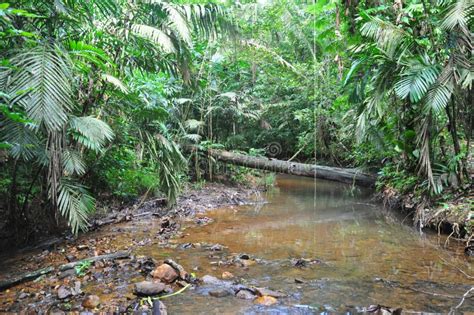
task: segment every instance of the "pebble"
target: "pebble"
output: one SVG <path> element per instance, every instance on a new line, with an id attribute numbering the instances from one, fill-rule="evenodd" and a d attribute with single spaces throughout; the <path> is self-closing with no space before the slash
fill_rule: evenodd
<path id="1" fill-rule="evenodd" d="M 100 298 L 96 295 L 89 295 L 83 300 L 82 305 L 83 307 L 89 309 L 95 309 L 100 303 Z"/>

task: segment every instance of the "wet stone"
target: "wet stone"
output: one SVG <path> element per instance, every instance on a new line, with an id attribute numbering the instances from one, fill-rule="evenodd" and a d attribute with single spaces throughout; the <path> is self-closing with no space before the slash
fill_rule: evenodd
<path id="1" fill-rule="evenodd" d="M 234 278 L 234 275 L 231 273 L 227 271 L 226 271 L 222 273 L 222 279 L 230 279 Z"/>
<path id="2" fill-rule="evenodd" d="M 21 292 L 18 297 L 18 299 L 24 299 L 30 296 L 29 295 L 29 294 L 25 292 Z"/>
<path id="3" fill-rule="evenodd" d="M 74 276 L 76 276 L 76 272 L 75 269 L 71 269 L 67 270 L 63 272 L 61 272 L 58 276 L 59 279 L 63 279 L 67 277 Z"/>
<path id="4" fill-rule="evenodd" d="M 136 295 L 151 296 L 157 295 L 162 292 L 166 290 L 166 285 L 162 283 L 158 282 L 145 281 L 138 283 L 135 284 L 134 292 Z"/>
<path id="5" fill-rule="evenodd" d="M 255 297 L 255 295 L 249 291 L 244 289 L 243 290 L 239 290 L 236 295 L 237 298 L 242 299 L 249 300 L 253 300 Z"/>
<path id="6" fill-rule="evenodd" d="M 217 290 L 213 290 L 209 291 L 209 295 L 214 297 L 219 298 L 224 297 L 230 295 L 230 292 L 224 289 L 215 289 Z"/>
<path id="7" fill-rule="evenodd" d="M 256 291 L 258 295 L 263 296 L 268 296 L 276 298 L 286 297 L 287 296 L 286 294 L 281 292 L 268 289 L 264 288 L 255 288 Z"/>
<path id="8" fill-rule="evenodd" d="M 163 264 L 159 266 L 150 274 L 154 277 L 161 280 L 167 283 L 171 283 L 178 278 L 178 274 L 174 268 L 167 264 Z"/>
<path id="9" fill-rule="evenodd" d="M 256 299 L 255 299 L 254 303 L 266 306 L 274 305 L 274 304 L 278 303 L 278 300 L 276 298 L 269 296 L 261 296 Z"/>

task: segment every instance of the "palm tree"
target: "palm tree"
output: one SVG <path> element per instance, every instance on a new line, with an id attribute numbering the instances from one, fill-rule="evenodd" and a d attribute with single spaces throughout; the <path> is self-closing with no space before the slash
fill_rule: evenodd
<path id="1" fill-rule="evenodd" d="M 190 82 L 190 73 L 187 65 L 193 30 L 210 37 L 215 36 L 223 25 L 223 12 L 216 5 L 178 5 L 158 0 L 138 0 L 132 1 L 110 0 L 59 0 L 52 2 L 38 1 L 18 1 L 17 5 L 37 14 L 26 20 L 13 14 L 8 15 L 14 26 L 32 34 L 32 39 L 20 40 L 13 38 L 8 41 L 16 50 L 7 49 L 4 53 L 11 58 L 9 65 L 1 69 L 0 82 L 3 98 L 9 110 L 24 113 L 27 123 L 16 121 L 6 114 L 0 116 L 0 140 L 9 146 L 9 153 L 15 164 L 36 162 L 46 171 L 47 193 L 56 222 L 60 215 L 66 218 L 74 233 L 87 228 L 87 217 L 94 207 L 94 200 L 81 182 L 87 168 L 83 159 L 86 150 L 101 152 L 115 134 L 105 121 L 102 107 L 112 96 L 135 101 L 123 80 L 133 67 L 146 71 L 163 70 L 175 74 L 180 73 L 186 82 Z M 173 168 L 180 167 L 182 158 L 176 146 L 155 129 L 152 133 L 146 132 L 142 138 L 160 162 L 163 187 L 172 201 L 175 197 L 179 187 Z M 10 212 L 13 218 L 17 218 L 19 209 L 15 202 L 16 196 L 11 196 Z M 11 191 L 15 191 L 15 179 Z"/>
<path id="2" fill-rule="evenodd" d="M 473 3 L 469 0 L 458 0 L 449 4 L 443 3 L 445 10 L 438 16 L 441 36 L 436 36 L 433 30 L 435 23 L 428 18 L 428 8 L 424 7 L 423 22 L 413 26 L 414 31 L 409 32 L 401 25 L 366 14 L 360 15 L 367 20 L 361 29 L 361 34 L 372 41 L 354 48 L 355 59 L 345 81 L 353 83 L 353 99 L 360 104 L 357 131 L 360 140 L 380 132 L 380 127 L 393 115 L 398 115 L 406 128 L 405 132 L 415 130 L 417 134 L 412 151 L 404 153 L 417 158 L 419 171 L 427 176 L 429 186 L 438 194 L 442 188 L 440 181 L 436 181 L 433 172 L 433 146 L 437 137 L 444 127 L 445 119 L 452 138 L 454 154 L 458 161 L 457 176 L 462 180 L 464 167 L 462 161 L 457 129 L 459 112 L 455 109 L 464 101 L 464 95 L 468 94 L 472 83 L 472 66 L 468 58 L 472 49 L 471 34 L 468 27 L 472 22 Z M 423 41 L 428 36 L 429 42 Z"/>

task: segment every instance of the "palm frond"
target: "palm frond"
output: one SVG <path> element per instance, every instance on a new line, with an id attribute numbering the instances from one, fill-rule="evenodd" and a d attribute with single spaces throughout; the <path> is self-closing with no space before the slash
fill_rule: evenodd
<path id="1" fill-rule="evenodd" d="M 389 22 L 374 17 L 369 21 L 364 24 L 361 29 L 362 36 L 366 36 L 375 40 L 379 48 L 383 51 L 390 57 L 392 57 L 397 49 L 403 44 L 405 40 L 409 38 L 405 31 Z"/>
<path id="2" fill-rule="evenodd" d="M 62 154 L 62 161 L 65 174 L 67 176 L 74 174 L 81 176 L 81 175 L 85 174 L 86 168 L 85 164 L 79 152 L 72 150 L 66 149 Z"/>
<path id="3" fill-rule="evenodd" d="M 184 125 L 187 130 L 195 130 L 204 125 L 204 123 L 205 122 L 194 119 L 189 119 L 184 122 Z"/>
<path id="4" fill-rule="evenodd" d="M 144 38 L 149 40 L 158 45 L 164 51 L 168 53 L 176 53 L 176 48 L 171 39 L 169 35 L 162 30 L 155 27 L 150 26 L 142 24 L 134 24 L 131 28 L 132 32 L 137 35 Z"/>
<path id="5" fill-rule="evenodd" d="M 192 44 L 191 39 L 191 32 L 189 24 L 187 19 L 185 13 L 183 13 L 181 8 L 170 3 L 165 3 L 164 1 L 163 6 L 164 10 L 168 13 L 168 18 L 170 27 L 174 29 L 183 41 L 189 46 Z"/>
<path id="6" fill-rule="evenodd" d="M 72 88 L 71 84 L 73 81 L 70 70 L 72 66 L 70 62 L 58 47 L 54 47 L 47 45 L 43 45 L 35 48 L 24 51 L 12 58 L 11 62 L 16 69 L 12 74 L 11 84 L 6 88 L 11 97 L 11 105 L 17 104 L 24 108 L 29 119 L 33 120 L 41 126 L 45 126 L 48 131 L 58 131 L 67 121 L 67 113 L 73 108 L 72 97 Z"/>
<path id="7" fill-rule="evenodd" d="M 421 100 L 433 83 L 436 82 L 440 72 L 438 65 L 426 65 L 420 62 L 416 62 L 409 65 L 406 70 L 402 72 L 400 80 L 396 82 L 394 87 L 397 95 L 402 99 L 409 98 L 411 102 L 417 102 Z"/>
<path id="8" fill-rule="evenodd" d="M 109 74 L 103 74 L 102 77 L 103 80 L 113 85 L 114 86 L 123 93 L 126 94 L 129 92 L 127 86 L 119 79 Z"/>
<path id="9" fill-rule="evenodd" d="M 441 27 L 447 30 L 453 30 L 456 26 L 467 33 L 470 31 L 468 26 L 473 17 L 474 11 L 474 4 L 472 0 L 457 0 L 454 4 L 449 7 L 448 11 L 443 20 Z"/>
<path id="10" fill-rule="evenodd" d="M 429 90 L 426 96 L 425 101 L 425 111 L 433 110 L 433 112 L 438 113 L 442 111 L 448 104 L 452 94 L 452 88 L 447 85 L 438 84 L 434 84 Z"/>
<path id="11" fill-rule="evenodd" d="M 7 119 L 0 120 L 0 142 L 8 143 L 11 156 L 15 159 L 21 159 L 28 161 L 34 158 L 41 144 L 41 143 L 34 130 L 32 125 L 14 121 Z"/>
<path id="12" fill-rule="evenodd" d="M 85 186 L 78 184 L 66 179 L 62 179 L 59 185 L 59 189 L 58 204 L 61 215 L 66 218 L 73 233 L 76 234 L 81 230 L 87 230 L 88 219 L 88 215 L 94 211 L 95 207 L 95 200 L 87 191 Z"/>
<path id="13" fill-rule="evenodd" d="M 99 119 L 90 116 L 88 117 L 73 117 L 70 121 L 70 126 L 73 131 L 73 135 L 74 139 L 83 145 L 88 148 L 96 151 L 100 151 L 104 146 L 107 141 L 111 141 L 114 137 L 114 133 L 108 124 Z"/>

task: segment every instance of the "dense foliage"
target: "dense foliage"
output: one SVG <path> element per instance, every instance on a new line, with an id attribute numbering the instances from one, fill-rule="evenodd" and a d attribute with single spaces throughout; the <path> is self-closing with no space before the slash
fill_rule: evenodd
<path id="1" fill-rule="evenodd" d="M 403 193 L 413 191 L 427 195 L 440 194 L 443 190 L 461 188 L 471 180 L 467 162 L 474 124 L 474 110 L 472 104 L 472 21 L 474 5 L 471 0 L 433 1 L 314 1 L 222 1 L 216 4 L 210 1 L 114 0 L 58 0 L 54 1 L 24 0 L 0 4 L 1 86 L 0 125 L 0 190 L 5 221 L 15 223 L 16 233 L 26 239 L 37 231 L 24 229 L 40 219 L 55 227 L 65 218 L 74 233 L 87 227 L 87 219 L 95 207 L 95 199 L 129 201 L 144 194 L 165 194 L 172 204 L 183 183 L 190 178 L 212 177 L 218 166 L 204 154 L 195 151 L 189 155 L 184 149 L 191 144 L 203 148 L 222 148 L 281 158 L 341 166 L 355 166 L 380 171 L 380 186 L 389 186 Z"/>

